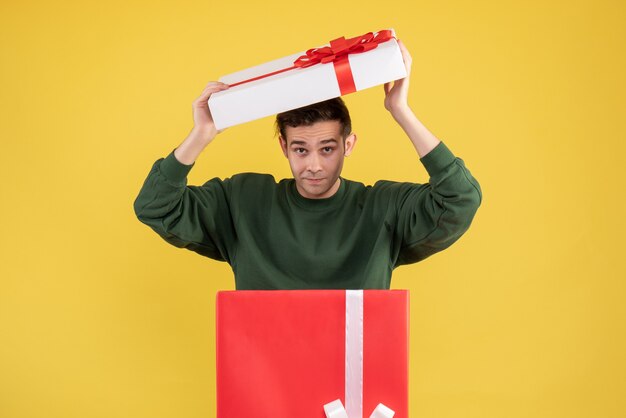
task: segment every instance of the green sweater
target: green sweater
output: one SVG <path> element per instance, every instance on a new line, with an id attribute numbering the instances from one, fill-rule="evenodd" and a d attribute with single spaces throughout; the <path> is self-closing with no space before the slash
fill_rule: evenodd
<path id="1" fill-rule="evenodd" d="M 378 181 L 373 187 L 342 178 L 337 194 L 325 199 L 306 199 L 297 192 L 294 179 L 283 179 L 277 183 L 272 175 L 243 173 L 225 179 L 213 178 L 201 186 L 187 186 L 187 175 L 193 166 L 183 164 L 175 158 L 174 151 L 155 162 L 134 203 L 134 210 L 139 220 L 149 226 L 169 243 L 230 264 L 234 272 L 236 289 L 389 289 L 393 269 L 398 266 L 417 262 L 451 245 L 467 230 L 482 199 L 480 186 L 465 166 L 442 142 L 420 160 L 430 175 L 430 183 L 422 184 L 404 182 Z"/>

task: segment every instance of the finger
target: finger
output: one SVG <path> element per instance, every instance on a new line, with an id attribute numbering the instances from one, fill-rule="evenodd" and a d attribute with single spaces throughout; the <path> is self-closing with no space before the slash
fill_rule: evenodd
<path id="1" fill-rule="evenodd" d="M 388 83 L 384 83 L 384 90 L 386 95 L 390 92 L 391 88 L 391 82 L 386 82 Z"/>
<path id="2" fill-rule="evenodd" d="M 409 50 L 408 49 L 404 42 L 400 40 L 398 40 L 398 44 L 401 50 L 405 53 L 410 56 Z"/>
<path id="3" fill-rule="evenodd" d="M 221 82 L 217 82 L 213 81 L 207 84 L 203 90 L 202 94 L 209 90 L 213 90 L 217 88 L 226 88 L 229 86 L 226 84 Z"/>
<path id="4" fill-rule="evenodd" d="M 197 99 L 198 100 L 205 100 L 212 94 L 220 91 L 227 90 L 230 86 L 222 83 L 220 84 L 214 84 L 206 87 L 201 94 Z"/>
<path id="5" fill-rule="evenodd" d="M 228 84 L 218 81 L 209 81 L 211 82 L 207 83 L 206 87 L 208 87 L 214 85 L 226 85 Z"/>
<path id="6" fill-rule="evenodd" d="M 229 88 L 229 86 L 225 86 L 216 85 L 208 87 L 207 87 L 202 91 L 201 95 L 204 95 L 219 91 L 225 90 Z"/>
<path id="7" fill-rule="evenodd" d="M 408 50 L 402 41 L 398 40 L 398 44 L 402 54 L 403 58 L 404 61 L 407 66 L 410 67 L 412 62 L 412 58 Z"/>

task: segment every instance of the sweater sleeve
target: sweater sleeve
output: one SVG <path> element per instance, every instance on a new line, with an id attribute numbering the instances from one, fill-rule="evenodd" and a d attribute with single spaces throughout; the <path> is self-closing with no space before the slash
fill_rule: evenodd
<path id="1" fill-rule="evenodd" d="M 134 211 L 139 220 L 150 227 L 167 242 L 177 247 L 187 249 L 217 260 L 231 263 L 235 237 L 235 233 L 229 204 L 230 180 L 211 179 L 202 186 L 187 186 L 187 176 L 194 164 L 187 165 L 177 161 L 173 150 L 167 157 L 158 159 L 153 165 L 134 203 Z"/>
<path id="2" fill-rule="evenodd" d="M 450 246 L 462 236 L 469 227 L 482 200 L 482 192 L 480 186 L 460 158 L 455 157 L 444 143 L 440 142 L 435 148 L 420 159 L 430 176 L 429 183 L 425 184 L 402 183 L 396 200 L 397 220 L 395 233 L 400 240 L 400 251 L 395 266 L 419 261 Z"/>

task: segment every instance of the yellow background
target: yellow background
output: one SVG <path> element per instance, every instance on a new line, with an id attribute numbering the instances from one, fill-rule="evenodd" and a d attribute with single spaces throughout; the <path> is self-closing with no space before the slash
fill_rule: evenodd
<path id="1" fill-rule="evenodd" d="M 214 297 L 217 290 L 234 288 L 230 267 L 169 245 L 134 217 L 133 202 L 153 162 L 179 145 L 192 127 L 191 104 L 208 81 L 238 70 L 325 43 L 331 39 L 394 27 L 414 58 L 409 103 L 425 125 L 463 159 L 481 184 L 485 198 L 468 233 L 449 249 L 420 263 L 396 269 L 392 285 L 411 290 L 410 416 L 424 418 L 563 417 L 615 418 L 626 416 L 624 219 L 625 79 L 626 2 L 620 1 L 395 1 L 371 3 L 353 1 L 267 2 L 131 1 L 3 2 L 0 8 L 1 77 L 0 94 L 1 179 L 0 298 L 0 418 L 215 417 Z M 354 154 L 347 160 L 343 176 L 370 184 L 378 179 L 428 181 L 409 140 L 384 109 L 382 86 L 346 96 L 359 140 Z M 291 174 L 272 133 L 272 117 L 226 129 L 198 160 L 189 177 L 189 185 L 243 171 L 272 172 L 278 179 Z"/>

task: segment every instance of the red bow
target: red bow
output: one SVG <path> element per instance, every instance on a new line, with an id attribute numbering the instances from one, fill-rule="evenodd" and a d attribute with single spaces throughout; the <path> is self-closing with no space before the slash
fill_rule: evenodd
<path id="1" fill-rule="evenodd" d="M 294 62 L 294 66 L 303 68 L 320 63 L 326 63 L 335 61 L 342 57 L 349 54 L 366 52 L 377 47 L 379 43 L 385 42 L 392 38 L 394 38 L 390 30 L 383 30 L 374 34 L 370 32 L 357 37 L 346 39 L 343 37 L 330 41 L 330 46 L 326 46 L 318 48 L 309 49 L 306 54 L 301 56 Z"/>
<path id="2" fill-rule="evenodd" d="M 326 46 L 307 50 L 305 55 L 298 57 L 294 62 L 293 66 L 256 77 L 230 84 L 231 87 L 264 78 L 297 68 L 304 68 L 321 63 L 323 64 L 333 62 L 340 90 L 342 95 L 348 94 L 356 91 L 352 74 L 348 59 L 348 54 L 353 54 L 366 52 L 375 48 L 380 44 L 394 38 L 391 30 L 383 30 L 376 33 L 369 32 L 363 35 L 357 37 L 346 39 L 343 37 L 330 41 L 330 46 Z"/>

